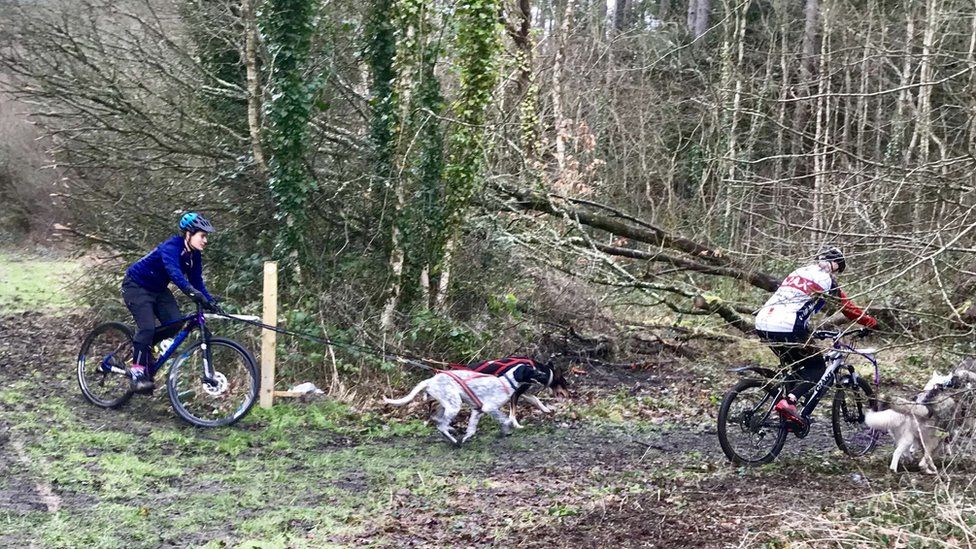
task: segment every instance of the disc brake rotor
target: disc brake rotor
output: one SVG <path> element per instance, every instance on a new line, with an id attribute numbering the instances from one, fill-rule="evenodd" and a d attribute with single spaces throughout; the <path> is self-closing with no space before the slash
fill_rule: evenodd
<path id="1" fill-rule="evenodd" d="M 216 370 L 213 376 L 214 384 L 207 383 L 206 381 L 201 381 L 204 390 L 208 395 L 216 397 L 221 395 L 228 390 L 228 381 L 225 375 Z"/>

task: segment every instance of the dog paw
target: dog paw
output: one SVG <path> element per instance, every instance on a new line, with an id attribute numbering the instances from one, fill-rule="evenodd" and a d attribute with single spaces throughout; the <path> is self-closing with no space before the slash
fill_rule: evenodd
<path id="1" fill-rule="evenodd" d="M 449 442 L 455 445 L 459 445 L 460 444 L 457 439 L 448 432 L 438 430 L 439 433 Z"/>

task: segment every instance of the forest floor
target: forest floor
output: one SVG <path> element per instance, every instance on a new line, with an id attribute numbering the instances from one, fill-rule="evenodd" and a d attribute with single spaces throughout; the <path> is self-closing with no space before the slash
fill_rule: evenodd
<path id="1" fill-rule="evenodd" d="M 237 426 L 204 431 L 181 422 L 171 410 L 164 391 L 135 399 L 120 410 L 102 410 L 87 404 L 76 386 L 74 361 L 80 341 L 93 319 L 61 309 L 10 313 L 0 317 L 0 547 L 314 547 L 345 546 L 420 547 L 724 547 L 849 545 L 830 533 L 821 536 L 808 525 L 833 520 L 862 526 L 851 529 L 857 546 L 886 546 L 899 540 L 927 540 L 946 545 L 924 517 L 905 527 L 889 524 L 860 533 L 875 517 L 880 494 L 913 493 L 922 509 L 938 499 L 940 481 L 914 473 L 889 473 L 890 444 L 859 461 L 842 456 L 834 446 L 827 417 L 822 414 L 805 440 L 789 439 L 781 456 L 769 466 L 750 469 L 731 466 L 720 450 L 714 427 L 718 400 L 735 379 L 718 360 L 673 361 L 653 370 L 591 370 L 572 379 L 573 399 L 555 403 L 554 417 L 520 409 L 525 428 L 504 439 L 487 417 L 475 439 L 459 449 L 448 445 L 423 421 L 427 408 L 423 404 L 396 412 L 378 406 L 357 410 L 327 398 L 278 404 L 269 410 L 256 409 Z"/>

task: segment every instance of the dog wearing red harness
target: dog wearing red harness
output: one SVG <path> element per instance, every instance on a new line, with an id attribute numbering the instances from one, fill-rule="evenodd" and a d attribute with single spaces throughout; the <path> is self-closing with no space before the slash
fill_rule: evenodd
<path id="1" fill-rule="evenodd" d="M 551 367 L 537 364 L 535 368 L 522 364 L 515 365 L 499 376 L 464 369 L 439 371 L 436 375 L 419 383 L 405 397 L 398 399 L 382 399 L 389 405 L 402 406 L 410 402 L 423 391 L 440 404 L 432 417 L 438 431 L 451 443 L 459 445 L 469 440 L 476 432 L 478 423 L 484 414 L 489 414 L 499 422 L 503 435 L 509 435 L 513 427 L 512 420 L 499 410 L 521 387 L 536 384 L 551 387 L 557 375 Z M 466 432 L 459 442 L 455 436 L 451 424 L 465 402 L 472 409 Z"/>
<path id="2" fill-rule="evenodd" d="M 467 370 L 497 376 L 501 376 L 519 366 L 523 366 L 539 370 L 539 363 L 531 358 L 523 356 L 512 356 L 473 363 L 467 365 L 451 364 L 453 370 Z M 549 414 L 553 412 L 532 393 L 532 389 L 542 387 L 538 384 L 526 384 L 517 388 L 511 399 L 509 417 L 512 427 L 519 429 L 523 428 L 516 418 L 516 410 L 520 399 L 524 396 L 525 400 L 545 414 Z M 546 385 L 560 398 L 565 398 L 569 397 L 568 387 L 564 377 L 549 361 L 543 365 L 546 370 L 553 373 L 553 380 Z"/>

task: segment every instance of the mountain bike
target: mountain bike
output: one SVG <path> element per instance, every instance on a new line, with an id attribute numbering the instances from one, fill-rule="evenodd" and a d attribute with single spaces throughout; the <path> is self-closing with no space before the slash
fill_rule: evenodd
<path id="1" fill-rule="evenodd" d="M 195 313 L 164 324 L 158 328 L 182 324 L 182 329 L 154 363 L 147 368 L 147 374 L 152 380 L 163 369 L 192 332 L 199 332 L 200 337 L 189 345 L 170 365 L 165 385 L 172 408 L 182 419 L 196 426 L 213 427 L 230 425 L 244 417 L 255 403 L 259 390 L 259 379 L 254 358 L 243 346 L 232 340 L 213 336 L 207 327 L 203 307 L 198 305 Z M 77 373 L 79 385 L 85 398 L 97 407 L 118 409 L 132 398 L 131 376 L 128 359 L 132 351 L 133 329 L 117 321 L 97 325 L 85 338 L 77 359 Z"/>
<path id="2" fill-rule="evenodd" d="M 725 394 L 718 415 L 718 436 L 723 452 L 733 463 L 752 466 L 770 463 L 783 448 L 788 433 L 792 432 L 798 439 L 809 435 L 809 424 L 789 420 L 774 410 L 774 405 L 787 395 L 787 383 L 796 381 L 789 365 L 784 364 L 779 371 L 753 365 L 730 370 L 747 376 Z M 809 418 L 823 397 L 830 391 L 834 392 L 831 414 L 832 429 L 836 445 L 847 454 L 855 457 L 869 454 L 877 444 L 880 433 L 864 425 L 865 411 L 879 409 L 877 398 L 871 384 L 859 375 L 846 360 L 850 355 L 860 355 L 874 365 L 874 386 L 879 382 L 878 364 L 874 356 L 876 349 L 858 349 L 844 342 L 845 332 L 824 330 L 814 332 L 812 338 L 832 341 L 831 349 L 823 355 L 827 364 L 825 373 L 797 406 L 802 418 Z"/>

